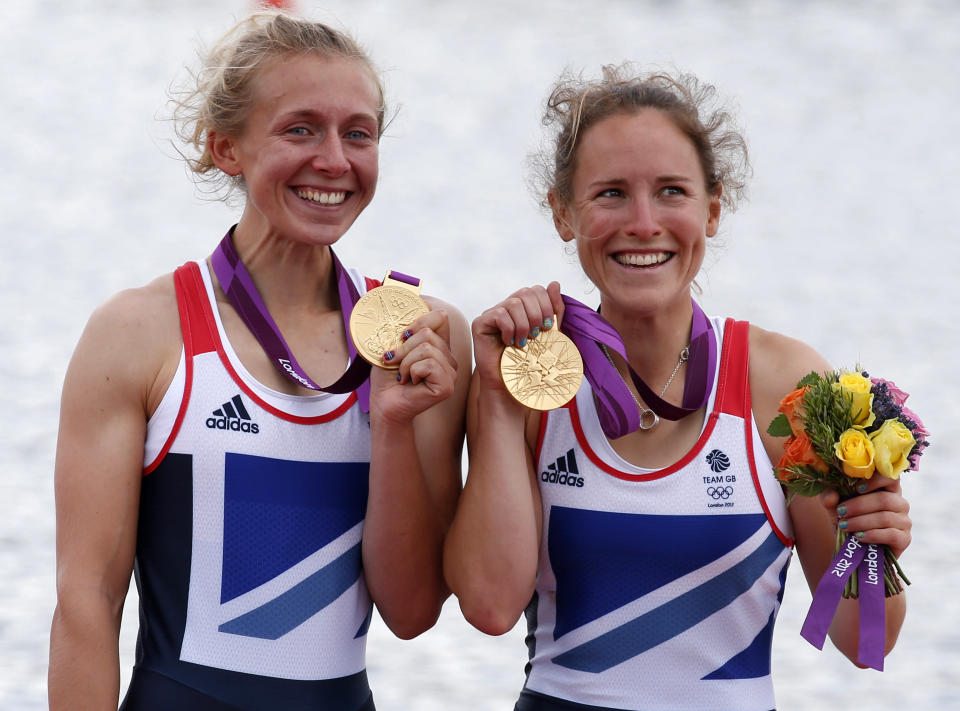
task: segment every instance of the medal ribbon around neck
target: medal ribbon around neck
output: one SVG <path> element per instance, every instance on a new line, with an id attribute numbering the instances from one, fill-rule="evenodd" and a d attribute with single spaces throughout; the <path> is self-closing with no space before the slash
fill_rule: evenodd
<path id="1" fill-rule="evenodd" d="M 717 339 L 710 321 L 696 302 L 691 299 L 693 314 L 683 400 L 680 407 L 661 399 L 630 367 L 622 337 L 612 325 L 599 313 L 573 298 L 562 295 L 565 307 L 561 329 L 578 347 L 584 362 L 584 372 L 596 395 L 598 416 L 603 430 L 608 438 L 615 439 L 639 429 L 641 422 L 640 412 L 619 372 L 603 353 L 600 344 L 620 354 L 626 362 L 631 379 L 647 406 L 661 418 L 676 421 L 702 408 L 708 400 L 713 384 L 717 359 Z"/>
<path id="2" fill-rule="evenodd" d="M 298 384 L 311 389 L 332 394 L 343 394 L 356 390 L 358 401 L 363 412 L 369 412 L 369 382 L 370 364 L 358 355 L 349 335 L 346 339 L 351 364 L 341 377 L 331 385 L 323 387 L 314 382 L 297 362 L 265 304 L 249 273 L 235 249 L 232 238 L 235 226 L 229 230 L 211 255 L 212 266 L 218 280 L 229 301 L 280 372 Z M 358 290 L 332 249 L 330 249 L 338 290 L 340 307 L 344 322 L 345 333 L 349 334 L 349 319 L 351 311 L 360 297 Z"/>

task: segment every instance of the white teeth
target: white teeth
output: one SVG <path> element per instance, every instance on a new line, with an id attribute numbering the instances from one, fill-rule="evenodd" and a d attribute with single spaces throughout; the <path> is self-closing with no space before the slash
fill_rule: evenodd
<path id="1" fill-rule="evenodd" d="M 323 192 L 307 188 L 303 188 L 296 190 L 299 197 L 319 204 L 330 205 L 335 205 L 343 203 L 346 196 L 346 192 Z"/>
<path id="2" fill-rule="evenodd" d="M 670 257 L 670 253 L 666 252 L 661 252 L 657 253 L 648 253 L 640 254 L 636 253 L 622 254 L 615 254 L 615 260 L 622 264 L 633 266 L 650 266 L 663 263 Z"/>

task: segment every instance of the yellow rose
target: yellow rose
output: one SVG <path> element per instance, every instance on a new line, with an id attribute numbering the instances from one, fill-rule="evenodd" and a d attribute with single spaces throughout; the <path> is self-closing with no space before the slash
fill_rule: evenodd
<path id="1" fill-rule="evenodd" d="M 852 397 L 851 414 L 853 418 L 853 424 L 865 427 L 872 425 L 875 420 L 875 415 L 872 410 L 873 396 L 871 392 L 872 384 L 869 379 L 856 372 L 845 372 L 840 374 L 838 382 L 833 385 L 834 389 L 838 390 Z"/>
<path id="2" fill-rule="evenodd" d="M 909 465 L 908 456 L 916 443 L 915 439 L 911 431 L 896 419 L 887 419 L 878 430 L 870 435 L 875 451 L 875 462 L 876 468 L 883 476 L 893 479 L 898 479 L 900 475 Z"/>
<path id="3" fill-rule="evenodd" d="M 875 469 L 874 459 L 875 455 L 873 442 L 862 429 L 852 428 L 842 433 L 839 440 L 834 446 L 836 456 L 842 463 L 842 468 L 845 474 L 850 477 L 867 479 L 871 477 Z"/>

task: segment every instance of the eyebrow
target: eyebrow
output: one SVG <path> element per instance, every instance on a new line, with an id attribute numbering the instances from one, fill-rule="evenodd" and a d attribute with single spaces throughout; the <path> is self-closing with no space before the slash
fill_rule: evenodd
<path id="1" fill-rule="evenodd" d="M 291 120 L 312 119 L 322 114 L 310 109 L 297 109 L 281 115 L 278 120 L 282 122 Z M 362 112 L 358 112 L 347 117 L 346 123 L 358 121 L 370 121 L 374 123 L 378 121 L 377 117 L 373 114 Z"/>
<path id="2" fill-rule="evenodd" d="M 678 175 L 662 175 L 656 177 L 655 180 L 658 183 L 695 183 L 696 179 L 688 176 Z M 624 178 L 603 178 L 591 182 L 586 186 L 589 189 L 602 185 L 622 185 L 628 181 Z"/>

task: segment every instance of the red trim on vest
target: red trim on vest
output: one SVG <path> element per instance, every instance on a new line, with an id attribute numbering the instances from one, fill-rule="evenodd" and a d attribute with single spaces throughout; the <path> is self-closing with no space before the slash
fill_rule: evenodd
<path id="1" fill-rule="evenodd" d="M 351 393 L 342 404 L 332 411 L 322 415 L 306 417 L 290 414 L 273 406 L 265 401 L 243 381 L 230 362 L 219 336 L 216 323 L 199 268 L 196 263 L 189 263 L 195 276 L 194 280 L 185 283 L 188 301 L 192 301 L 195 309 L 199 308 L 214 346 L 208 350 L 216 350 L 224 367 L 241 390 L 245 393 L 264 410 L 281 419 L 298 424 L 312 425 L 331 421 L 346 412 L 358 400 L 355 392 Z M 208 351 L 196 351 L 200 353 Z"/>
<path id="2" fill-rule="evenodd" d="M 379 280 L 369 277 L 364 277 L 366 284 L 366 290 L 369 291 L 373 289 L 382 285 L 382 284 Z"/>
<path id="3" fill-rule="evenodd" d="M 728 318 L 725 323 L 723 353 L 721 360 L 721 377 L 724 381 L 722 388 L 718 388 L 717 397 L 720 412 L 743 418 L 749 414 L 748 345 L 749 324 L 744 321 L 736 321 Z"/>
<path id="4" fill-rule="evenodd" d="M 196 264 L 188 263 L 176 269 L 174 273 L 174 282 L 183 342 L 185 367 L 184 390 L 178 412 L 170 432 L 163 446 L 153 461 L 144 468 L 143 475 L 148 475 L 156 469 L 169 451 L 178 433 L 184 419 L 192 390 L 193 370 L 193 356 L 198 346 L 204 348 L 203 353 L 213 350 L 209 341 L 210 336 L 208 330 L 204 328 L 202 313 L 197 313 L 194 305 L 189 298 L 191 291 L 189 285 L 191 280 L 200 277 Z"/>
<path id="5" fill-rule="evenodd" d="M 706 424 L 698 440 L 688 452 L 678 461 L 666 468 L 642 474 L 631 474 L 620 470 L 608 464 L 592 449 L 582 428 L 575 397 L 565 407 L 568 411 L 577 440 L 581 448 L 596 466 L 614 477 L 629 481 L 647 481 L 662 478 L 671 474 L 689 464 L 700 452 L 712 434 L 718 420 L 718 413 L 716 409 L 710 413 Z"/>
<path id="6" fill-rule="evenodd" d="M 753 436 L 752 397 L 749 385 L 749 323 L 744 321 L 734 321 L 728 320 L 728 327 L 725 332 L 730 334 L 733 342 L 734 352 L 738 355 L 740 366 L 736 375 L 742 383 L 742 401 L 745 440 L 748 460 L 755 490 L 762 509 L 772 529 L 780 541 L 790 548 L 794 545 L 794 540 L 788 536 L 780 529 L 771 513 L 759 481 L 759 477 Z"/>

